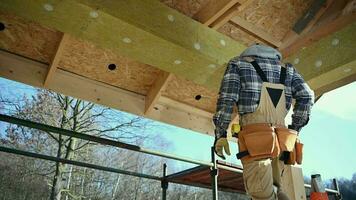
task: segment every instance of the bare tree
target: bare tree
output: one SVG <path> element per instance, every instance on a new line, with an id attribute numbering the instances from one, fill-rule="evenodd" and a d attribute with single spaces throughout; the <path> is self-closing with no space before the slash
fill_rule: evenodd
<path id="1" fill-rule="evenodd" d="M 0 182 L 1 200 L 48 199 L 65 200 L 78 199 L 105 200 L 109 199 L 114 200 L 144 200 L 159 199 L 161 195 L 161 185 L 158 181 L 111 173 L 64 164 L 22 157 L 0 153 Z M 167 149 L 169 144 L 158 135 L 147 136 L 144 131 L 152 130 L 152 123 L 147 120 L 77 99 L 43 90 L 31 91 L 31 96 L 20 96 L 8 98 L 4 93 L 0 93 L 0 112 L 22 118 L 78 132 L 112 139 L 139 145 L 153 145 L 162 149 Z M 0 134 L 0 144 L 48 155 L 106 166 L 158 176 L 162 176 L 162 166 L 167 160 L 157 157 L 112 147 L 105 146 L 71 137 L 41 131 L 14 125 L 7 125 L 5 135 Z M 210 190 L 173 184 L 169 184 L 168 199 L 176 200 L 181 199 L 204 200 L 212 198 Z M 220 199 L 247 199 L 246 196 L 228 193 L 219 193 Z M 167 162 L 171 172 L 175 170 L 175 163 Z"/>
<path id="2" fill-rule="evenodd" d="M 116 112 L 109 108 L 98 106 L 92 103 L 43 90 L 38 90 L 38 93 L 30 99 L 25 99 L 22 105 L 16 104 L 13 115 L 23 118 L 74 131 L 87 134 L 110 138 L 117 140 L 123 140 L 127 142 L 134 142 L 145 138 L 140 132 L 144 129 L 148 122 L 139 117 L 128 117 L 122 113 Z M 64 136 L 60 135 L 58 136 L 48 132 L 44 134 L 40 131 L 13 125 L 9 125 L 7 129 L 7 143 L 30 150 L 38 152 L 54 154 L 59 158 L 72 159 L 76 156 L 77 152 L 81 152 L 79 156 L 87 154 L 86 157 L 90 157 L 89 153 L 96 144 L 86 141 L 76 139 L 78 138 Z M 72 179 L 73 167 L 60 163 L 56 163 L 53 178 L 51 185 L 51 199 L 55 199 L 60 200 L 63 192 L 66 194 L 66 199 L 70 196 L 75 196 L 75 194 L 71 194 L 70 185 Z M 50 170 L 45 173 L 47 174 L 54 171 Z"/>

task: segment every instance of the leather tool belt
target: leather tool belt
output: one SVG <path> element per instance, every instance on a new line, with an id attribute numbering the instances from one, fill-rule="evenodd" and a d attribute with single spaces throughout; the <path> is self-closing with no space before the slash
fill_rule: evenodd
<path id="1" fill-rule="evenodd" d="M 281 156 L 281 160 L 284 160 L 284 163 L 290 165 L 294 165 L 295 163 L 300 164 L 302 164 L 303 154 L 303 145 L 297 137 L 295 144 L 294 150 L 291 152 L 285 152 L 286 155 L 285 156 Z"/>
<path id="2" fill-rule="evenodd" d="M 273 158 L 278 157 L 281 153 L 288 152 L 290 156 L 292 151 L 296 153 L 295 149 L 297 138 L 297 131 L 292 130 L 282 127 L 275 127 L 265 123 L 258 124 L 253 124 L 247 125 L 242 127 L 240 132 L 238 134 L 238 138 L 239 152 L 236 157 L 244 162 L 246 162 L 268 158 Z M 301 157 L 301 155 L 298 156 Z"/>

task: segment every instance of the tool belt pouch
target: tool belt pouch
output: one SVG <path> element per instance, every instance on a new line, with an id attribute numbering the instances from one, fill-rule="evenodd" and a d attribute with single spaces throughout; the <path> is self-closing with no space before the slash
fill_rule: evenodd
<path id="1" fill-rule="evenodd" d="M 290 165 L 294 165 L 296 162 L 296 153 L 295 148 L 297 136 L 298 132 L 296 131 L 285 128 L 278 127 L 277 129 L 276 127 L 276 132 L 278 137 L 279 143 L 281 150 L 282 154 L 281 152 L 280 160 L 284 160 L 284 164 Z"/>
<path id="2" fill-rule="evenodd" d="M 296 152 L 295 150 L 291 152 L 284 151 L 282 154 L 287 154 L 283 156 L 285 157 L 284 164 L 289 165 L 295 165 L 296 161 Z"/>
<path id="3" fill-rule="evenodd" d="M 297 139 L 295 144 L 295 148 L 296 162 L 298 164 L 302 164 L 303 154 L 303 143 L 301 143 L 299 139 Z"/>
<path id="4" fill-rule="evenodd" d="M 283 151 L 292 152 L 294 149 L 295 145 L 298 134 L 298 132 L 297 131 L 285 128 L 276 128 L 276 131 L 279 143 L 280 148 L 283 153 Z"/>
<path id="5" fill-rule="evenodd" d="M 278 156 L 279 152 L 279 146 L 277 137 L 275 131 L 274 133 L 274 128 L 266 124 L 254 124 L 248 125 L 243 127 L 239 134 L 238 133 L 239 154 L 243 154 L 245 152 L 249 152 L 239 157 L 242 161 L 251 161 L 266 158 L 270 158 Z"/>

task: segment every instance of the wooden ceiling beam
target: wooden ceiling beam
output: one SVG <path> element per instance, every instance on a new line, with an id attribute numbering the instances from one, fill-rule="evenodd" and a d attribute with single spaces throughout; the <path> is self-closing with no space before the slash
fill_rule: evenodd
<path id="1" fill-rule="evenodd" d="M 193 18 L 194 19 L 207 26 L 211 27 L 211 28 L 216 30 L 218 29 L 229 21 L 230 19 L 238 14 L 238 12 L 246 8 L 253 0 L 210 0 L 207 4 L 194 15 Z"/>
<path id="2" fill-rule="evenodd" d="M 216 0 L 212 0 L 196 14 L 193 18 L 210 27 L 216 30 L 218 29 L 229 21 L 236 26 L 246 32 L 264 41 L 270 45 L 274 47 L 279 47 L 282 43 L 278 40 L 262 29 L 257 27 L 253 24 L 245 20 L 238 16 L 238 12 L 246 8 L 253 0 L 237 1 L 225 0 L 221 1 Z"/>
<path id="3" fill-rule="evenodd" d="M 58 68 L 51 80 L 47 85 L 47 89 L 67 95 L 127 112 L 138 115 L 143 116 L 145 109 L 145 96 L 134 93 L 77 75 Z M 176 101 L 173 106 L 166 100 L 163 104 L 160 99 L 155 106 L 157 108 L 148 113 L 145 117 L 162 122 L 203 133 L 210 134 L 214 134 L 211 118 L 212 114 L 209 115 L 206 111 L 203 111 L 188 105 L 184 105 L 184 109 L 178 106 Z M 0 50 L 0 76 L 9 79 L 42 88 L 47 74 L 48 65 L 4 51 Z"/>
<path id="4" fill-rule="evenodd" d="M 146 115 L 150 113 L 151 113 L 158 101 L 161 96 L 162 90 L 163 92 L 166 88 L 169 81 L 172 77 L 173 75 L 170 73 L 163 71 L 161 71 L 154 83 L 151 87 L 147 95 L 146 94 L 145 105 L 145 110 L 144 114 Z"/>
<path id="5" fill-rule="evenodd" d="M 59 63 L 60 59 L 62 55 L 69 36 L 65 33 L 63 33 L 60 41 L 57 47 L 56 52 L 52 60 L 48 69 L 48 71 L 45 79 L 43 84 L 45 88 L 46 88 L 51 80 L 52 80 Z"/>
<path id="6" fill-rule="evenodd" d="M 271 46 L 276 48 L 280 46 L 282 44 L 281 41 L 280 41 L 276 39 L 271 35 L 262 29 L 257 27 L 253 24 L 245 20 L 238 16 L 234 16 L 234 17 L 230 19 L 230 22 L 238 28 L 244 31 L 249 34 L 254 36 L 267 43 Z"/>
<path id="7" fill-rule="evenodd" d="M 210 0 L 207 4 L 194 15 L 193 18 L 194 19 L 198 21 L 207 26 L 209 26 L 216 20 L 223 15 L 230 9 L 234 7 L 239 1 L 240 0 Z"/>
<path id="8" fill-rule="evenodd" d="M 319 84 L 317 79 L 316 79 L 309 81 L 309 83 L 313 89 L 315 94 L 315 96 L 319 97 L 325 93 L 346 85 L 356 81 L 356 71 L 354 67 L 352 68 L 340 68 L 338 72 L 335 71 L 335 73 L 341 73 L 341 76 L 340 76 L 336 78 L 338 79 L 334 80 L 329 79 L 332 78 L 333 74 L 332 73 L 328 74 L 330 75 L 329 77 L 325 76 L 324 77 L 320 77 L 319 80 L 320 81 L 324 78 L 325 78 L 321 85 Z"/>
<path id="9" fill-rule="evenodd" d="M 282 55 L 286 58 L 287 58 L 293 55 L 297 52 L 306 47 L 340 30 L 348 26 L 356 21 L 356 13 L 350 13 L 352 14 L 344 15 L 339 17 L 333 21 L 323 26 L 317 27 L 319 28 L 305 35 L 301 38 L 297 39 L 294 43 L 289 46 L 285 48 L 281 49 Z"/>
<path id="10" fill-rule="evenodd" d="M 237 15 L 240 9 L 239 8 L 241 5 L 238 4 L 232 7 L 228 10 L 221 16 L 212 23 L 209 25 L 212 29 L 216 30 L 223 26 L 225 24 L 233 17 Z"/>
<path id="11" fill-rule="evenodd" d="M 307 42 L 317 39 L 317 42 L 307 43 L 302 43 L 300 44 L 306 48 L 298 48 L 299 50 L 295 52 L 284 61 L 293 63 L 297 69 L 303 76 L 305 80 L 309 83 L 314 90 L 327 86 L 331 88 L 333 83 L 335 83 L 342 79 L 343 79 L 356 71 L 356 40 L 354 39 L 356 31 L 356 25 L 355 14 L 353 20 L 349 16 L 345 19 L 349 24 L 351 19 L 352 23 L 336 32 L 329 30 L 332 29 L 339 29 L 345 25 L 345 21 L 337 21 L 322 29 L 319 33 L 308 39 Z M 331 35 L 330 32 L 334 32 Z"/>
<path id="12" fill-rule="evenodd" d="M 335 80 L 335 82 L 324 84 L 316 89 L 314 89 L 315 96 L 320 97 L 324 94 L 328 92 L 333 90 L 351 83 L 356 81 L 356 73 L 350 71 L 349 75 L 348 73 L 347 75 L 345 71 L 345 77 L 341 78 L 337 80 Z"/>
<path id="13" fill-rule="evenodd" d="M 192 106 L 175 100 L 168 98 L 170 97 L 165 96 L 161 96 L 161 97 L 158 102 L 163 105 L 173 106 L 174 107 L 180 110 L 182 110 L 188 113 L 192 113 L 196 115 L 212 119 L 214 113 L 209 112 Z"/>
<path id="14" fill-rule="evenodd" d="M 340 1 L 336 2 L 335 0 L 325 0 L 325 2 L 316 12 L 316 4 L 321 0 L 316 0 L 302 17 L 298 20 L 294 26 L 295 27 L 299 24 L 305 23 L 304 24 L 304 28 L 297 33 L 297 31 L 293 30 L 296 28 L 294 28 L 287 33 L 282 40 L 282 45 L 278 48 L 282 51 L 289 46 L 294 43 L 300 38 L 301 38 L 311 31 L 316 24 L 317 24 L 324 14 L 330 13 L 330 9 L 333 9 L 334 6 L 330 6 L 335 3 L 342 2 Z M 305 19 L 309 19 L 310 20 L 306 23 Z M 313 15 L 313 18 L 308 18 Z"/>
<path id="15" fill-rule="evenodd" d="M 76 0 L 31 1 L 13 0 L 2 0 L 0 6 L 1 11 L 14 14 L 71 35 L 80 39 L 89 41 L 100 47 L 111 49 L 115 53 L 129 57 L 137 61 L 159 68 L 164 71 L 170 72 L 214 90 L 218 90 L 223 73 L 218 74 L 217 78 L 211 79 L 215 72 L 220 71 L 231 58 L 245 49 L 244 45 L 228 37 L 201 24 L 158 1 L 146 0 L 108 1 Z"/>

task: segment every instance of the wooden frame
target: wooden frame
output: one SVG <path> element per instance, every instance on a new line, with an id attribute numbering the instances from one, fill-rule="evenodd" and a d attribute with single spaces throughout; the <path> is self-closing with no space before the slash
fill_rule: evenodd
<path id="1" fill-rule="evenodd" d="M 230 19 L 230 21 L 236 26 L 243 30 L 244 31 L 264 41 L 271 46 L 277 48 L 280 46 L 281 46 L 282 42 L 274 38 L 273 36 L 261 29 L 252 24 L 238 16 L 236 16 Z"/>
<path id="2" fill-rule="evenodd" d="M 332 4 L 335 1 L 333 0 L 327 0 L 324 6 L 316 13 L 314 17 L 308 24 L 301 33 L 297 33 L 293 30 L 289 31 L 282 40 L 282 44 L 279 49 L 283 49 L 295 42 L 298 38 L 300 38 L 304 35 L 309 32 L 322 16 L 328 9 Z M 306 15 L 308 14 L 307 12 Z"/>
<path id="3" fill-rule="evenodd" d="M 57 69 L 48 83 L 47 88 L 54 91 L 92 102 L 138 115 L 144 115 L 145 109 L 145 96 L 130 92 L 79 76 L 63 70 Z M 198 114 L 197 109 L 184 104 L 184 109 L 181 108 L 182 103 L 173 105 L 158 102 L 156 105 L 157 109 L 154 109 L 145 116 L 158 121 L 175 125 L 180 127 L 190 129 L 202 133 L 213 134 L 213 127 L 210 115 L 204 114 Z M 6 52 L 0 50 L 0 76 L 9 79 L 31 85 L 37 87 L 43 87 L 43 84 L 46 77 L 48 66 L 45 64 L 41 63 L 16 55 Z"/>
<path id="4" fill-rule="evenodd" d="M 65 46 L 68 39 L 68 35 L 64 33 L 63 34 L 61 40 L 58 45 L 56 52 L 49 67 L 49 69 L 46 76 L 44 83 L 44 87 L 47 87 L 50 81 L 52 80 L 56 70 L 57 70 L 58 65 L 61 57 L 64 50 L 63 50 Z"/>
<path id="5" fill-rule="evenodd" d="M 332 34 L 338 31 L 352 23 L 356 21 L 356 13 L 355 13 L 344 16 L 341 16 L 331 22 L 326 26 L 322 26 L 311 32 L 305 35 L 301 38 L 295 41 L 294 43 L 287 47 L 281 50 L 282 54 L 286 57 L 292 56 L 293 55 L 297 53 L 297 51 L 298 51 L 304 47 L 310 46 L 312 44 L 323 38 Z"/>
<path id="6" fill-rule="evenodd" d="M 220 17 L 230 9 L 234 7 L 239 1 L 240 0 L 210 0 L 206 6 L 199 10 L 199 12 L 194 15 L 193 18 L 194 19 L 200 22 L 205 25 L 209 26 Z"/>
<path id="7" fill-rule="evenodd" d="M 142 93 L 132 89 L 116 88 L 121 85 L 110 86 L 108 82 L 93 81 L 93 77 L 63 68 L 57 67 L 64 50 L 68 33 L 64 34 L 49 68 L 45 67 L 38 68 L 38 63 L 33 64 L 27 60 L 23 61 L 22 58 L 13 58 L 10 53 L 10 61 L 3 57 L 5 64 L 0 68 L 4 77 L 24 82 L 39 87 L 44 87 L 125 111 L 190 129 L 206 133 L 212 133 L 212 125 L 211 120 L 214 110 L 205 111 L 201 108 L 195 108 L 187 101 L 183 104 L 178 98 L 174 100 L 169 98 L 169 95 L 161 96 L 162 91 L 164 91 L 173 73 L 202 85 L 206 88 L 212 88 L 216 91 L 225 68 L 217 66 L 200 68 L 195 62 L 205 59 L 207 65 L 217 57 L 222 56 L 229 59 L 238 54 L 242 47 L 238 44 L 208 28 L 158 3 L 149 4 L 149 1 L 129 0 L 134 5 L 140 5 L 136 8 L 143 13 L 154 15 L 148 16 L 151 21 L 147 21 L 129 12 L 114 13 L 113 8 L 133 8 L 128 5 L 122 5 L 118 2 L 112 3 L 97 4 L 87 0 L 75 1 L 52 1 L 56 3 L 53 11 L 45 11 L 37 2 L 27 2 L 25 7 L 18 0 L 10 1 L 5 0 L 0 6 L 0 10 L 15 13 L 29 19 L 33 19 L 45 25 L 55 22 L 54 27 L 65 30 L 84 40 L 92 42 L 99 47 L 112 50 L 113 46 L 108 42 L 119 42 L 118 46 L 114 48 L 125 47 L 127 57 L 135 53 L 143 59 L 161 59 L 155 66 L 169 70 L 162 72 L 152 85 L 153 79 L 148 85 L 152 88 Z M 333 88 L 337 85 L 344 84 L 354 78 L 354 69 L 349 67 L 355 60 L 352 54 L 354 50 L 348 48 L 338 47 L 337 53 L 343 53 L 337 63 L 323 63 L 322 71 L 298 66 L 308 66 L 316 61 L 316 49 L 319 56 L 334 54 L 333 50 L 322 48 L 327 44 L 331 43 L 332 38 L 318 40 L 327 36 L 334 37 L 331 33 L 345 30 L 355 19 L 355 13 L 341 16 L 325 27 L 313 28 L 314 31 L 287 48 L 290 57 L 286 60 L 293 63 L 296 58 L 302 57 L 307 58 L 296 66 L 315 91 L 324 92 L 329 88 Z M 78 17 L 79 13 L 73 13 L 80 6 L 79 12 L 87 17 L 84 21 L 93 24 L 111 22 L 115 24 L 123 24 L 133 32 L 144 33 L 143 37 L 151 42 L 155 41 L 164 46 L 173 48 L 172 55 L 188 55 L 195 61 L 186 63 L 182 60 L 174 60 L 173 65 L 162 60 L 166 59 L 165 54 L 161 56 L 156 52 L 149 52 L 143 47 L 144 51 L 138 52 L 132 47 L 126 46 L 136 42 L 132 40 L 114 40 L 110 31 L 97 32 L 110 39 L 107 41 L 97 39 L 94 31 L 87 27 L 81 30 L 61 22 L 56 22 L 56 19 L 68 19 L 64 17 Z M 213 10 L 207 19 L 213 28 L 219 23 L 225 22 L 227 19 L 236 22 L 243 29 L 250 34 L 260 38 L 274 46 L 279 46 L 280 42 L 261 29 L 257 29 L 254 25 L 239 17 L 233 17 L 238 10 L 247 6 L 252 0 L 239 1 L 223 0 L 229 4 L 220 3 L 216 5 L 212 3 L 203 8 Z M 204 43 L 197 45 L 190 44 L 192 37 L 186 37 L 193 32 L 182 30 L 188 26 L 199 30 L 194 37 Z M 86 94 L 80 92 L 89 90 L 75 88 L 74 84 L 79 86 L 85 84 L 90 85 L 92 90 Z M 64 8 L 68 8 L 71 12 L 70 16 L 59 16 Z M 94 6 L 99 6 L 94 16 L 89 14 Z M 183 27 L 171 27 L 172 23 L 179 22 Z M 162 13 L 167 14 L 167 18 L 161 19 L 156 18 Z M 176 40 L 172 39 L 173 35 L 165 33 L 175 30 L 174 35 Z M 342 37 L 351 37 L 350 31 L 342 35 Z M 109 90 L 120 97 L 113 97 Z M 192 123 L 193 119 L 198 120 L 200 123 Z M 152 13 L 156 8 L 160 13 Z M 11 68 L 8 63 L 16 63 Z M 39 72 L 34 74 L 27 69 Z M 317 25 L 317 18 L 312 22 Z M 116 103 L 108 97 L 116 99 Z M 158 69 L 152 76 L 158 74 Z M 225 49 L 231 53 L 226 54 Z M 119 51 L 113 52 L 119 55 Z M 27 65 L 33 66 L 28 69 Z M 324 15 L 320 13 L 317 17 Z M 301 51 L 301 47 L 306 47 Z M 88 68 L 79 68 L 84 70 Z M 183 62 L 186 66 L 182 66 Z"/>
<path id="8" fill-rule="evenodd" d="M 33 20 L 39 24 L 53 28 L 81 39 L 90 41 L 100 47 L 111 49 L 117 53 L 131 58 L 142 63 L 156 67 L 162 70 L 176 74 L 212 89 L 217 90 L 222 74 L 220 74 L 220 79 L 213 82 L 207 82 L 218 69 L 223 67 L 228 61 L 232 57 L 243 50 L 245 46 L 236 41 L 197 22 L 164 5 L 158 1 L 144 0 L 112 1 L 92 1 L 88 0 L 74 1 L 67 1 L 55 0 L 51 2 L 49 11 L 40 1 L 26 1 L 25 5 L 22 0 L 4 0 L 0 5 L 0 10 L 18 15 L 26 19 Z M 200 73 L 207 70 L 211 73 Z M 220 41 L 224 41 L 225 45 L 221 45 Z"/>
<path id="9" fill-rule="evenodd" d="M 151 88 L 146 96 L 145 102 L 145 110 L 144 114 L 146 115 L 150 113 L 153 109 L 154 105 L 158 102 L 162 92 L 166 87 L 168 83 L 172 76 L 172 74 L 167 72 L 162 71 L 159 75 L 157 79 Z"/>

